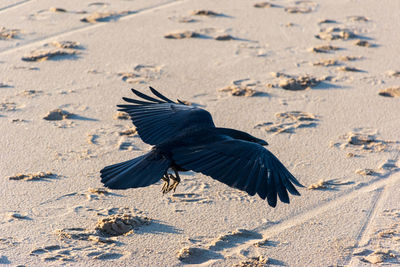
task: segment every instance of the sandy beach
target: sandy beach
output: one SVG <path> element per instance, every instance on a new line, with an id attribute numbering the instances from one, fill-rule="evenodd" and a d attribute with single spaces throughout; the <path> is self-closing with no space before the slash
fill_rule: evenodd
<path id="1" fill-rule="evenodd" d="M 0 5 L 0 265 L 23 266 L 395 266 L 400 264 L 400 73 L 399 1 L 382 0 L 270 1 L 119 0 L 103 2 L 92 1 L 5 0 Z M 147 94 L 150 85 L 169 98 L 181 100 L 210 112 L 216 125 L 245 131 L 268 142 L 268 147 L 305 187 L 298 189 L 302 196 L 291 196 L 289 205 L 279 202 L 276 208 L 271 208 L 266 201 L 232 188 L 200 173 L 186 172 L 181 174 L 182 181 L 175 192 L 161 194 L 162 181 L 145 188 L 112 191 L 103 187 L 99 171 L 106 166 L 136 157 L 151 149 L 138 135 L 127 114 L 117 112 L 116 104 L 122 104 L 122 97 L 132 97 L 131 87 Z"/>

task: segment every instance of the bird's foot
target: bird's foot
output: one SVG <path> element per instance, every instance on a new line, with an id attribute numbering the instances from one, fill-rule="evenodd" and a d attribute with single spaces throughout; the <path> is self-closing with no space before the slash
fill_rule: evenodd
<path id="1" fill-rule="evenodd" d="M 168 177 L 166 174 L 162 179 L 165 181 L 162 188 L 162 193 L 165 194 L 170 192 L 171 191 L 175 192 L 176 188 L 180 182 L 180 178 L 178 177 L 173 176 L 172 174 L 168 174 Z M 170 186 L 169 182 L 171 179 L 173 182 Z"/>
<path id="2" fill-rule="evenodd" d="M 163 181 L 164 179 L 164 184 L 163 184 L 161 192 L 164 194 L 168 193 L 170 190 L 169 191 L 170 185 L 169 186 L 170 177 L 169 179 L 168 175 L 164 175 L 162 178 Z"/>
<path id="3" fill-rule="evenodd" d="M 173 190 L 174 193 L 175 191 L 177 186 L 179 185 L 180 181 L 176 180 L 173 180 L 173 183 L 169 186 L 168 191 L 168 192 Z"/>

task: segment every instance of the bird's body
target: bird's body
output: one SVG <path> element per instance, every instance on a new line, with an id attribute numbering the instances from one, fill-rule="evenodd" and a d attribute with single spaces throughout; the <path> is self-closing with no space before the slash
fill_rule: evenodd
<path id="1" fill-rule="evenodd" d="M 180 181 L 178 172 L 190 170 L 208 175 L 232 187 L 245 191 L 251 195 L 257 194 L 263 199 L 267 198 L 269 205 L 276 207 L 277 195 L 284 203 L 289 203 L 288 190 L 291 194 L 300 195 L 293 185 L 302 186 L 274 155 L 262 146 L 268 145 L 264 140 L 259 139 L 244 132 L 232 129 L 215 127 L 210 114 L 206 111 L 196 107 L 184 105 L 181 101 L 173 102 L 150 87 L 156 98 L 151 97 L 132 89 L 133 93 L 144 100 L 122 98 L 131 105 L 118 105 L 120 111 L 124 111 L 128 113 L 137 129 L 139 135 L 144 142 L 153 145 L 152 150 L 146 154 L 128 161 L 109 166 L 101 170 L 102 181 L 107 188 L 120 189 L 143 187 L 156 183 L 162 178 L 165 182 L 163 188 L 164 193 L 175 189 Z M 175 172 L 175 176 L 168 173 L 169 168 Z M 175 183 L 168 185 L 171 178 Z"/>

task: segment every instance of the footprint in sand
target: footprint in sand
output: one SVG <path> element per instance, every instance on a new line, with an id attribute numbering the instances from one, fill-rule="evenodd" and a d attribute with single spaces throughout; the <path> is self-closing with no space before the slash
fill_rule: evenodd
<path id="1" fill-rule="evenodd" d="M 122 80 L 128 83 L 133 84 L 145 84 L 153 81 L 157 79 L 160 79 L 163 72 L 162 70 L 162 66 L 154 65 L 145 65 L 139 64 L 134 67 L 132 71 L 128 72 L 122 72 L 118 73 L 118 76 L 120 76 Z"/>
<path id="2" fill-rule="evenodd" d="M 340 141 L 336 142 L 331 141 L 330 147 L 334 147 L 339 148 L 343 150 L 351 150 L 355 152 L 359 151 L 360 152 L 378 152 L 391 151 L 394 146 L 398 146 L 400 143 L 399 141 L 392 141 L 388 140 L 378 139 L 378 134 L 376 130 L 366 129 L 362 128 L 358 128 L 346 134 L 339 137 Z"/>
<path id="3" fill-rule="evenodd" d="M 0 27 L 0 40 L 14 39 L 18 37 L 18 35 L 22 32 L 18 29 L 8 29 L 4 27 Z"/>
<path id="4" fill-rule="evenodd" d="M 262 84 L 258 81 L 254 81 L 249 79 L 242 79 L 238 80 L 232 81 L 232 85 L 222 88 L 217 91 L 222 92 L 226 92 L 233 96 L 246 96 L 244 97 L 258 96 L 264 94 L 260 91 L 255 89 L 261 85 Z"/>
<path id="5" fill-rule="evenodd" d="M 318 4 L 314 2 L 310 1 L 295 1 L 294 4 L 294 6 L 289 6 L 284 8 L 284 11 L 288 12 L 286 13 L 297 14 L 305 14 L 313 12 L 318 8 Z"/>
<path id="6" fill-rule="evenodd" d="M 327 180 L 321 179 L 316 183 L 309 185 L 307 188 L 311 190 L 337 190 L 342 186 L 354 184 L 354 182 L 352 181 L 342 181 L 337 179 Z"/>
<path id="7" fill-rule="evenodd" d="M 254 57 L 267 57 L 272 51 L 267 50 L 267 45 L 262 45 L 255 42 L 245 42 L 237 45 L 236 52 L 235 50 L 235 55 L 242 55 Z"/>
<path id="8" fill-rule="evenodd" d="M 0 104 L 0 111 L 7 111 L 5 112 L 15 111 L 21 108 L 23 106 L 16 106 L 18 105 L 14 102 L 11 102 L 6 100 L 5 102 L 1 103 Z"/>
<path id="9" fill-rule="evenodd" d="M 135 11 L 122 11 L 118 12 L 110 11 L 108 12 L 95 12 L 84 17 L 80 19 L 81 22 L 90 23 L 107 22 L 111 21 L 115 21 L 124 16 L 125 16 L 136 13 Z"/>
<path id="10" fill-rule="evenodd" d="M 353 39 L 359 37 L 358 35 L 357 35 L 352 31 L 347 28 L 339 27 L 328 27 L 330 28 L 325 28 L 321 29 L 319 33 L 315 35 L 315 38 L 322 40 L 330 41 L 335 40 L 346 40 Z"/>
<path id="11" fill-rule="evenodd" d="M 39 62 L 51 59 L 76 59 L 80 53 L 79 49 L 82 49 L 81 45 L 77 42 L 71 41 L 56 41 L 43 45 L 43 48 L 31 51 L 30 54 L 26 55 L 21 58 L 23 61 L 34 62 Z"/>
<path id="12" fill-rule="evenodd" d="M 271 122 L 263 123 L 256 125 L 254 128 L 262 129 L 268 132 L 272 132 L 276 134 L 283 133 L 294 133 L 296 129 L 302 128 L 306 128 L 315 127 L 318 125 L 318 120 L 314 114 L 300 111 L 287 111 L 289 112 L 276 113 L 275 116 L 277 119 L 276 123 Z"/>
<path id="13" fill-rule="evenodd" d="M 151 219 L 147 217 L 134 215 L 130 213 L 123 214 L 118 214 L 110 215 L 105 218 L 100 218 L 97 223 L 95 229 L 99 231 L 104 234 L 112 236 L 126 235 L 132 233 L 136 229 L 143 225 L 148 225 L 151 223 Z"/>
<path id="14" fill-rule="evenodd" d="M 244 229 L 238 229 L 233 231 L 220 235 L 209 242 L 205 244 L 197 246 L 185 247 L 181 248 L 177 253 L 177 258 L 184 263 L 197 264 L 205 262 L 211 259 L 217 259 L 223 257 L 220 252 L 226 249 L 234 247 L 240 244 L 244 243 L 250 239 L 261 239 L 262 235 L 257 232 Z"/>
<path id="15" fill-rule="evenodd" d="M 127 208 L 120 209 L 116 208 L 105 210 L 105 215 L 100 209 L 97 213 L 99 217 L 98 222 L 94 225 L 92 229 L 88 229 L 80 227 L 75 227 L 59 229 L 54 232 L 55 236 L 61 241 L 61 245 L 40 247 L 31 252 L 31 256 L 40 256 L 45 261 L 84 261 L 88 258 L 106 260 L 118 259 L 130 255 L 131 253 L 122 249 L 123 243 L 118 240 L 118 236 L 123 235 L 131 234 L 140 227 L 151 223 L 151 219 L 145 216 L 139 214 L 135 214 L 131 209 Z"/>
<path id="16" fill-rule="evenodd" d="M 388 159 L 377 168 L 375 169 L 366 168 L 364 169 L 359 169 L 355 171 L 355 173 L 364 176 L 383 176 L 388 174 L 392 172 L 396 172 L 400 170 L 400 166 L 398 165 L 397 160 L 393 159 Z"/>
<path id="17" fill-rule="evenodd" d="M 113 119 L 116 120 L 129 120 L 130 118 L 129 114 L 125 112 L 118 111 L 118 112 L 114 114 Z"/>
<path id="18" fill-rule="evenodd" d="M 294 76 L 286 74 L 279 72 L 271 72 L 270 74 L 274 77 L 278 78 L 280 79 L 278 84 L 277 85 L 273 85 L 273 87 L 279 87 L 286 90 L 297 91 L 302 90 L 306 90 L 316 86 L 328 79 L 325 77 L 321 78 L 317 78 L 307 74 L 305 75 Z"/>
<path id="19" fill-rule="evenodd" d="M 60 109 L 56 109 L 49 112 L 42 118 L 45 120 L 51 121 L 55 121 L 64 120 L 70 118 L 74 116 L 74 114 L 70 113 L 67 111 Z"/>
<path id="20" fill-rule="evenodd" d="M 262 256 L 253 257 L 242 261 L 237 264 L 233 265 L 233 267 L 239 267 L 256 266 L 268 266 L 269 262 L 269 258 L 261 255 Z"/>
<path id="21" fill-rule="evenodd" d="M 322 66 L 326 67 L 331 66 L 336 66 L 344 64 L 344 62 L 350 61 L 354 61 L 360 59 L 360 57 L 350 56 L 341 56 L 343 57 L 327 59 L 322 59 L 313 63 L 313 66 Z"/>
<path id="22" fill-rule="evenodd" d="M 363 247 L 359 248 L 353 252 L 353 256 L 357 258 L 362 262 L 368 263 L 375 264 L 383 263 L 384 265 L 388 265 L 392 266 L 398 263 L 398 256 L 399 254 L 398 247 L 394 245 L 400 240 L 400 223 L 398 222 L 400 217 L 400 209 L 384 209 L 379 215 L 379 223 L 376 224 L 377 229 L 372 232 L 369 240 L 367 244 Z"/>
<path id="23" fill-rule="evenodd" d="M 21 174 L 17 174 L 13 176 L 8 177 L 9 180 L 14 180 L 33 181 L 46 181 L 50 180 L 57 179 L 59 176 L 51 172 L 37 172 L 39 173 Z"/>
<path id="24" fill-rule="evenodd" d="M 119 140 L 117 144 L 118 149 L 121 150 L 131 151 L 136 150 L 140 150 L 135 144 L 134 140 L 130 139 L 132 138 L 128 136 L 122 136 Z"/>
<path id="25" fill-rule="evenodd" d="M 168 199 L 170 203 L 174 203 L 178 202 L 183 203 L 196 203 L 201 204 L 210 203 L 212 202 L 200 194 L 192 193 L 175 193 L 170 196 L 168 196 Z"/>
<path id="26" fill-rule="evenodd" d="M 242 203 L 253 203 L 257 200 L 246 193 L 242 191 L 234 189 L 229 188 L 224 190 L 220 190 L 213 195 L 212 194 L 209 198 L 212 200 L 214 197 L 216 200 L 231 201 L 236 201 Z"/>

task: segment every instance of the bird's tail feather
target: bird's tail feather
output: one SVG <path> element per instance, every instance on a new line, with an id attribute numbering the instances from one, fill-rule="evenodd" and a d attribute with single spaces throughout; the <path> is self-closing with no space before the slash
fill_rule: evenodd
<path id="1" fill-rule="evenodd" d="M 101 181 L 106 187 L 113 189 L 122 189 L 144 187 L 155 183 L 160 180 L 169 167 L 172 162 L 153 150 L 146 154 L 130 160 L 105 167 L 100 171 Z"/>

